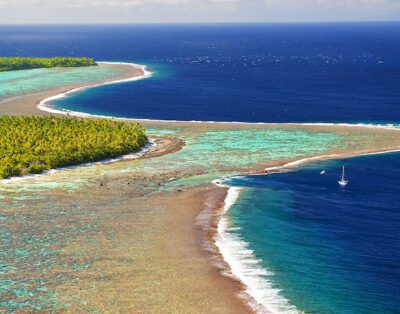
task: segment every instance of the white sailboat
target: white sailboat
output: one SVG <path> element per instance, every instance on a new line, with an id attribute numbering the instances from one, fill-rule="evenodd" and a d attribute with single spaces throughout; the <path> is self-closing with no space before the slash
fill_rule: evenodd
<path id="1" fill-rule="evenodd" d="M 342 175 L 340 180 L 338 181 L 339 185 L 343 187 L 347 185 L 348 184 L 348 180 L 345 179 L 345 170 L 343 165 L 342 171 Z"/>

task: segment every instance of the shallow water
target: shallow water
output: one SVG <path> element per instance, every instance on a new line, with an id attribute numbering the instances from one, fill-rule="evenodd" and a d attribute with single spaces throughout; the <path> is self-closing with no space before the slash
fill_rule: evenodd
<path id="1" fill-rule="evenodd" d="M 124 74 L 124 70 L 119 68 L 103 65 L 99 66 L 57 69 L 38 69 L 19 71 L 0 72 L 0 100 L 31 93 L 41 92 L 53 88 L 67 86 L 71 86 L 77 84 L 94 82 L 116 78 Z"/>
<path id="2" fill-rule="evenodd" d="M 78 236 L 91 231 L 94 226 L 90 223 L 86 223 L 86 217 L 94 214 L 93 211 L 83 209 L 77 204 L 73 204 L 70 200 L 43 193 L 29 193 L 19 192 L 10 196 L 6 194 L 0 205 L 0 235 L 2 246 L 0 254 L 0 273 L 2 278 L 0 282 L 0 310 L 11 311 L 20 309 L 41 310 L 55 308 L 63 308 L 64 304 L 59 303 L 57 295 L 51 287 L 74 279 L 64 274 L 63 269 L 72 267 L 77 270 L 90 266 L 77 259 L 60 258 L 60 252 L 67 243 Z"/>

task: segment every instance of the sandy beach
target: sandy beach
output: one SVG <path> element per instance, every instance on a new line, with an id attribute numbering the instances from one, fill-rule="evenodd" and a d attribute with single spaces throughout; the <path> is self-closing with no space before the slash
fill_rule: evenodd
<path id="1" fill-rule="evenodd" d="M 71 313 L 92 310 L 102 312 L 156 312 L 179 313 L 195 312 L 210 313 L 242 313 L 253 312 L 250 297 L 244 293 L 245 286 L 230 275 L 229 267 L 222 258 L 214 242 L 227 191 L 225 187 L 218 187 L 210 182 L 191 187 L 162 188 L 169 182 L 206 174 L 206 170 L 191 165 L 181 169 L 165 168 L 161 174 L 145 171 L 152 168 L 153 164 L 145 164 L 147 168 L 135 168 L 138 161 L 133 160 L 100 167 L 107 170 L 106 175 L 92 169 L 93 177 L 73 192 L 60 188 L 46 192 L 47 199 L 56 208 L 79 208 L 81 222 L 62 220 L 66 228 L 75 228 L 83 222 L 87 225 L 94 226 L 90 231 L 75 235 L 72 241 L 60 246 L 60 252 L 54 260 L 91 266 L 82 268 L 54 267 L 46 274 L 46 278 L 62 302 L 69 306 L 56 308 Z M 179 122 L 136 120 L 150 129 L 183 130 L 168 136 L 153 135 L 158 142 L 157 149 L 142 156 L 140 160 L 154 159 L 181 151 L 188 144 L 184 138 L 197 138 L 210 131 L 249 130 L 289 130 L 312 132 L 329 132 L 352 143 L 336 144 L 322 154 L 321 159 L 341 158 L 364 154 L 400 149 L 400 132 L 394 129 L 333 125 L 221 123 Z M 50 115 L 36 107 L 43 99 L 80 87 L 94 85 L 90 83 L 61 87 L 0 102 L 0 115 Z M 280 166 L 305 158 L 313 158 L 315 154 L 306 156 L 253 162 L 247 166 L 222 163 L 214 167 L 218 173 L 264 173 L 286 169 L 265 169 Z M 120 64 L 126 72 L 119 80 L 143 75 L 142 69 Z M 11 193 L 0 200 L 5 208 L 18 204 Z M 30 203 L 30 210 L 40 212 L 44 202 L 39 199 Z M 128 173 L 123 172 L 124 165 L 131 167 Z M 40 224 L 40 216 L 31 218 Z M 60 274 L 66 279 L 61 282 L 57 279 Z"/>

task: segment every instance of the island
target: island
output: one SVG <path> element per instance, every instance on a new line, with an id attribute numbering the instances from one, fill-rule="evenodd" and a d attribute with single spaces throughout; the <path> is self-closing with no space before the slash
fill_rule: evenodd
<path id="1" fill-rule="evenodd" d="M 69 67 L 94 66 L 98 65 L 93 58 L 83 57 L 54 57 L 48 58 L 26 57 L 0 57 L 0 72 L 41 68 Z"/>
<path id="2" fill-rule="evenodd" d="M 1 141 L 0 146 L 0 178 L 8 178 L 12 176 L 41 173 L 45 170 L 88 162 L 92 162 L 115 157 L 137 151 L 147 143 L 147 137 L 143 127 L 137 123 L 127 122 L 119 122 L 111 120 L 96 120 L 67 117 L 45 116 L 6 116 L 0 116 Z"/>

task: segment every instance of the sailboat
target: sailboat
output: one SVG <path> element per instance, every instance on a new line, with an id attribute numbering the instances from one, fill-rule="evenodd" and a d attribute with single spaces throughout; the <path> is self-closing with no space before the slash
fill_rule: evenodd
<path id="1" fill-rule="evenodd" d="M 345 170 L 343 165 L 342 171 L 342 175 L 340 180 L 338 181 L 339 185 L 343 187 L 347 185 L 348 184 L 348 180 L 345 180 Z"/>

